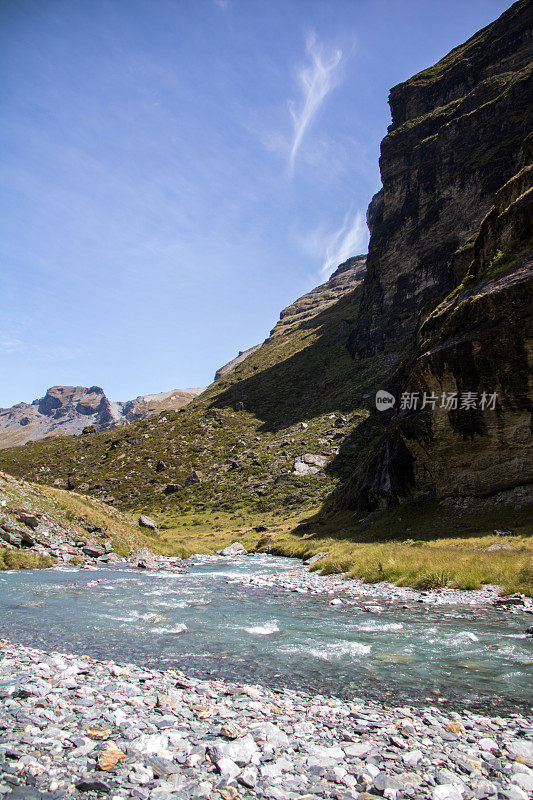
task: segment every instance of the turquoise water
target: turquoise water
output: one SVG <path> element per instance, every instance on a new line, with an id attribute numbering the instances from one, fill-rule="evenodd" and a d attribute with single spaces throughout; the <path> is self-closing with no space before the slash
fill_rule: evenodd
<path id="1" fill-rule="evenodd" d="M 279 589 L 250 588 L 227 582 L 243 574 L 266 574 L 301 567 L 300 562 L 277 557 L 259 556 L 199 562 L 185 575 L 138 571 L 122 565 L 94 570 L 71 568 L 0 573 L 0 635 L 25 645 L 91 655 L 95 658 L 134 662 L 152 667 L 176 667 L 202 677 L 221 677 L 240 682 L 287 686 L 351 697 L 372 697 L 393 702 L 443 701 L 499 711 L 528 706 L 532 700 L 533 642 L 522 634 L 531 621 L 528 616 L 464 607 L 416 605 L 411 611 L 392 604 L 382 614 L 366 613 L 355 606 L 330 607 L 330 597 L 295 594 Z"/>

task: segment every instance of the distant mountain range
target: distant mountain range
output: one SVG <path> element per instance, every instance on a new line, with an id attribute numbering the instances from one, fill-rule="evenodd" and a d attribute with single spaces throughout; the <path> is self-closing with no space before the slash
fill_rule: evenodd
<path id="1" fill-rule="evenodd" d="M 126 425 L 137 419 L 144 419 L 168 410 L 176 410 L 186 405 L 203 390 L 193 389 L 178 390 L 143 396 L 124 402 L 116 402 L 109 400 L 100 386 L 85 387 L 77 386 L 55 386 L 48 389 L 43 397 L 35 400 L 30 404 L 22 402 L 6 409 L 0 409 L 0 449 L 23 444 L 45 438 L 79 434 L 89 425 L 100 431 Z"/>

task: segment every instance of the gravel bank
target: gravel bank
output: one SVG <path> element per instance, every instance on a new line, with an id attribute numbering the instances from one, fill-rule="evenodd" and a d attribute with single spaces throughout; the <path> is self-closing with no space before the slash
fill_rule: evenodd
<path id="1" fill-rule="evenodd" d="M 474 591 L 445 588 L 426 591 L 396 586 L 390 583 L 366 584 L 361 580 L 343 579 L 342 575 L 332 575 L 324 576 L 317 572 L 312 572 L 305 566 L 299 569 L 272 575 L 244 575 L 233 578 L 227 582 L 246 586 L 267 589 L 276 588 L 298 593 L 329 594 L 346 602 L 363 603 L 425 603 L 435 605 L 457 605 L 482 606 L 495 605 L 515 613 L 522 612 L 533 614 L 533 599 L 517 594 L 511 598 L 499 598 L 500 586 L 486 586 L 479 590 Z"/>
<path id="2" fill-rule="evenodd" d="M 506 718 L 453 712 L 432 705 L 424 708 L 390 707 L 368 701 L 343 701 L 318 695 L 188 678 L 176 670 L 160 671 L 25 648 L 0 641 L 0 795 L 9 800 L 39 800 L 57 798 L 136 798 L 140 800 L 187 800 L 191 798 L 270 798 L 274 800 L 354 799 L 375 797 L 462 800 L 481 798 L 524 800 L 533 791 L 533 719 L 516 714 Z"/>

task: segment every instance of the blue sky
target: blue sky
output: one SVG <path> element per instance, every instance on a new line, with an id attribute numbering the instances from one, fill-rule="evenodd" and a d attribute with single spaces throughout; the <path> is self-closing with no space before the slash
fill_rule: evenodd
<path id="1" fill-rule="evenodd" d="M 0 407 L 35 399 L 53 384 L 100 385 L 113 400 L 209 383 L 216 368 L 244 349 L 264 339 L 284 306 L 325 279 L 341 260 L 366 250 L 365 210 L 379 184 L 379 144 L 390 121 L 387 98 L 389 88 L 431 64 L 504 11 L 510 3 L 493 0 L 249 0 L 2 0 L 0 7 L 0 77 L 5 95 L 0 113 L 1 190 L 0 205 Z"/>

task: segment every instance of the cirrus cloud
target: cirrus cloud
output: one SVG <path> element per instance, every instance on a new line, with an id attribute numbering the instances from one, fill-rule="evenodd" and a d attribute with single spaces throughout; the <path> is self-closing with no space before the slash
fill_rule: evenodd
<path id="1" fill-rule="evenodd" d="M 293 135 L 288 164 L 290 173 L 292 174 L 297 156 L 307 130 L 330 92 L 340 80 L 340 67 L 342 56 L 342 50 L 334 49 L 328 52 L 318 43 L 314 34 L 310 34 L 307 39 L 306 48 L 310 63 L 298 70 L 298 79 L 302 94 L 300 102 L 289 101 L 289 109 L 293 122 Z"/>

